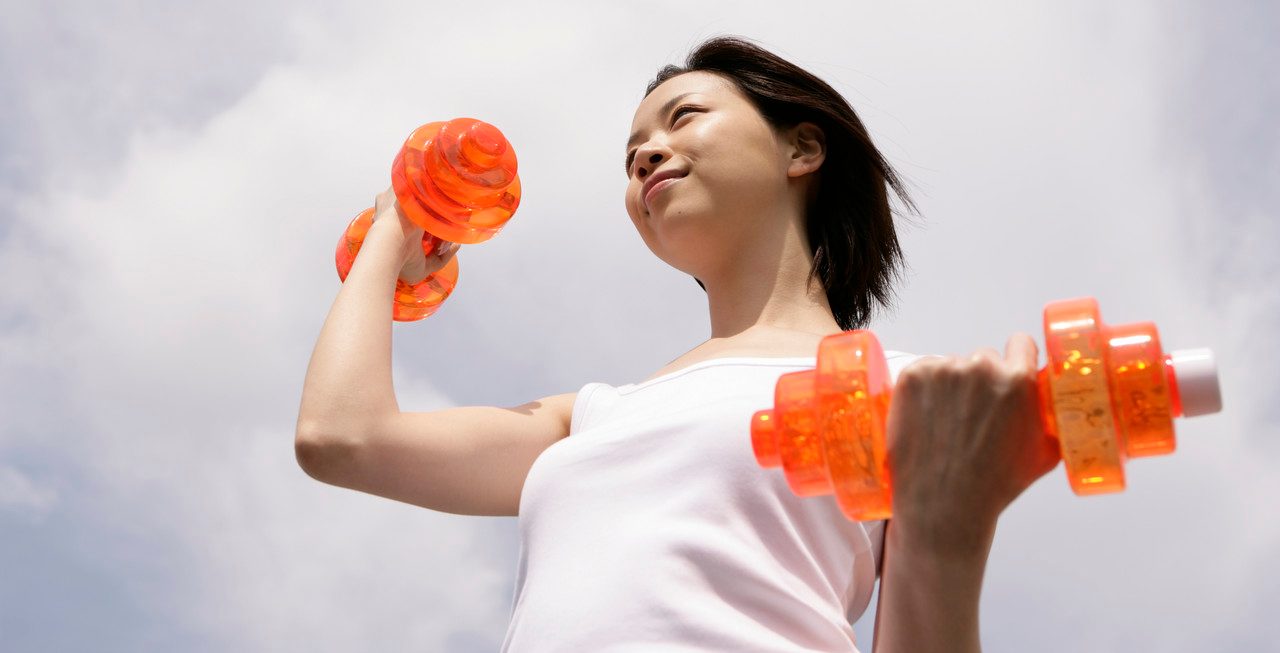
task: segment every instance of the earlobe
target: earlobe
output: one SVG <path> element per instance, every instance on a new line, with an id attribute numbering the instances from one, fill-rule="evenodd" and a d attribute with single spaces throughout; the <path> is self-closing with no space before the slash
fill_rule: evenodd
<path id="1" fill-rule="evenodd" d="M 802 122 L 793 128 L 793 137 L 792 141 L 793 149 L 791 166 L 789 172 L 790 176 L 798 176 L 810 173 L 818 169 L 825 158 L 825 135 L 817 125 L 809 122 Z"/>

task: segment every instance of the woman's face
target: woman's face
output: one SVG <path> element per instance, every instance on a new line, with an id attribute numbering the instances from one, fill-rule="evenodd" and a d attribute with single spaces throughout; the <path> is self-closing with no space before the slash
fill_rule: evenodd
<path id="1" fill-rule="evenodd" d="M 732 262 L 736 254 L 753 251 L 749 238 L 774 238 L 777 232 L 766 223 L 782 215 L 791 197 L 787 191 L 789 154 L 782 139 L 731 81 L 713 73 L 694 71 L 667 80 L 642 100 L 633 118 L 632 137 L 627 147 L 627 187 L 624 201 L 629 215 L 649 249 L 673 267 L 706 280 L 704 275 Z M 679 178 L 655 184 L 646 201 L 647 180 L 674 172 Z"/>

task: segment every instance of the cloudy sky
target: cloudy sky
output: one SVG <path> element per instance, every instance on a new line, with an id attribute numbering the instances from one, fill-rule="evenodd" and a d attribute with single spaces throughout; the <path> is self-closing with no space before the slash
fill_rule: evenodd
<path id="1" fill-rule="evenodd" d="M 394 378 L 401 409 L 421 412 L 459 405 L 510 406 L 596 382 L 638 382 L 709 336 L 704 294 L 647 250 L 624 211 L 623 147 L 633 112 L 654 72 L 713 34 L 747 35 L 827 80 L 849 98 L 890 160 L 908 179 L 923 216 L 901 231 L 911 271 L 896 307 L 871 325 L 890 350 L 947 354 L 1003 344 L 1012 331 L 1038 332 L 1045 301 L 1092 294 L 1109 323 L 1154 320 L 1169 348 L 1212 347 L 1220 363 L 1225 411 L 1179 422 L 1177 453 L 1133 462 L 1124 494 L 1076 498 L 1059 467 L 1003 513 L 980 605 L 983 641 L 989 651 L 1259 651 L 1280 639 L 1279 414 L 1273 340 L 1279 327 L 1280 80 L 1280 9 L 1268 2 L 903 3 L 826 2 L 606 3 L 262 2 L 181 3 L 2 0 L 0 49 L 0 640 L 11 651 L 496 651 L 506 631 L 519 543 L 516 519 L 446 515 L 314 482 L 297 467 L 292 444 L 302 381 L 317 333 L 338 289 L 332 250 L 345 224 L 389 184 L 389 161 L 415 125 L 465 115 L 497 124 L 517 148 L 525 194 L 517 216 L 496 240 L 460 250 L 461 286 L 435 317 L 394 327 Z M 872 609 L 855 625 L 861 650 L 871 650 Z"/>

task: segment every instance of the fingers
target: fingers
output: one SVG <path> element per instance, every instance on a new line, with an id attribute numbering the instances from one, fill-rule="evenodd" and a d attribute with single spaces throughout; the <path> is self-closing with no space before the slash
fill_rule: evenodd
<path id="1" fill-rule="evenodd" d="M 1007 340 L 1005 361 L 1016 366 L 1024 372 L 1033 372 L 1037 369 L 1038 349 L 1034 339 L 1028 334 L 1021 332 L 1016 332 Z"/>
<path id="2" fill-rule="evenodd" d="M 403 266 L 400 273 L 400 279 L 411 286 L 420 283 L 428 277 L 431 273 L 425 257 L 410 257 Z"/>
<path id="3" fill-rule="evenodd" d="M 980 359 L 985 358 L 999 363 L 1002 359 L 1000 354 L 996 349 L 989 347 L 982 347 L 977 350 L 971 355 L 970 359 L 976 361 Z"/>
<path id="4" fill-rule="evenodd" d="M 457 251 L 460 246 L 460 243 L 447 241 L 441 241 L 438 246 L 434 248 L 433 255 L 445 260 L 451 255 Z"/>

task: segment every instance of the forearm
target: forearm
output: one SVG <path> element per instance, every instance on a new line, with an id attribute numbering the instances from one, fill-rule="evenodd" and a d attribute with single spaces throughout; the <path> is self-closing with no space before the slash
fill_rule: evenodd
<path id="1" fill-rule="evenodd" d="M 941 548 L 905 528 L 895 528 L 891 519 L 884 544 L 880 589 L 875 626 L 873 653 L 927 653 L 938 652 L 975 653 L 981 651 L 978 612 L 982 581 L 994 531 L 994 524 L 989 528 L 976 528 L 965 540 L 966 546 Z"/>
<path id="2" fill-rule="evenodd" d="M 306 373 L 297 427 L 299 434 L 356 436 L 361 428 L 399 410 L 394 391 L 391 372 L 392 305 L 396 281 L 400 271 L 403 234 L 395 225 L 384 221 L 374 221 L 322 327 Z"/>

